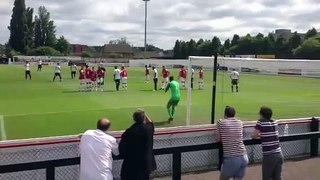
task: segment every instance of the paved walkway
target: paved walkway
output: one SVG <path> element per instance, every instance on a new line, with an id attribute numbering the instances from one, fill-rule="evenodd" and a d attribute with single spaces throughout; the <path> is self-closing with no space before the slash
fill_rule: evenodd
<path id="1" fill-rule="evenodd" d="M 320 180 L 320 158 L 313 158 L 315 159 L 310 159 L 299 161 L 286 161 L 283 168 L 283 180 Z M 218 180 L 219 178 L 219 173 L 218 171 L 214 171 L 212 172 L 202 173 L 198 174 L 194 174 L 184 175 L 181 180 Z M 254 165 L 247 168 L 246 176 L 245 179 L 248 180 L 260 180 L 261 178 L 261 165 Z M 171 180 L 171 178 L 158 178 L 155 180 Z"/>

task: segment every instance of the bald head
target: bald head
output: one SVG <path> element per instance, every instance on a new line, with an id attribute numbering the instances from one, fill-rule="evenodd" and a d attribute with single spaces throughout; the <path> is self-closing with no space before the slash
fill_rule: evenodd
<path id="1" fill-rule="evenodd" d="M 105 118 L 101 118 L 103 119 L 99 119 L 97 123 L 97 129 L 98 129 L 105 132 L 106 131 L 109 129 L 111 124 L 109 119 Z"/>

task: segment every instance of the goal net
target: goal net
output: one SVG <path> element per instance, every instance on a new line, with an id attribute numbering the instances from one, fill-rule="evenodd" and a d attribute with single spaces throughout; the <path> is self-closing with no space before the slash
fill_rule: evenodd
<path id="1" fill-rule="evenodd" d="M 212 88 L 216 84 L 216 96 L 215 119 L 223 118 L 223 110 L 226 105 L 235 106 L 239 111 L 238 115 L 246 120 L 255 120 L 257 117 L 257 112 L 250 110 L 253 108 L 258 108 L 258 106 L 267 105 L 274 107 L 279 106 L 280 109 L 290 105 L 294 113 L 283 112 L 280 118 L 297 117 L 303 117 L 309 106 L 316 102 L 305 100 L 300 102 L 294 98 L 305 92 L 298 92 L 299 87 L 304 86 L 305 89 L 311 88 L 312 93 L 317 92 L 317 87 L 312 87 L 319 83 L 320 71 L 320 60 L 304 60 L 272 59 L 240 58 L 218 57 L 217 77 L 217 81 L 213 83 L 213 75 L 214 57 L 203 57 L 193 56 L 186 60 L 166 60 L 152 59 L 130 60 L 129 67 L 143 67 L 147 65 L 158 67 L 158 71 L 160 76 L 162 65 L 169 69 L 172 75 L 178 80 L 180 68 L 184 66 L 188 73 L 186 84 L 186 88 L 181 90 L 182 97 L 177 111 L 184 115 L 181 119 L 185 119 L 185 125 L 202 124 L 206 124 L 211 122 Z M 238 71 L 240 74 L 239 86 L 240 94 L 232 93 L 230 85 L 231 85 L 230 76 L 231 71 Z M 200 67 L 204 72 L 204 88 L 199 88 L 200 84 Z M 290 89 L 290 91 L 294 90 L 292 97 L 287 95 Z M 193 88 L 191 88 L 191 78 L 193 81 Z"/>

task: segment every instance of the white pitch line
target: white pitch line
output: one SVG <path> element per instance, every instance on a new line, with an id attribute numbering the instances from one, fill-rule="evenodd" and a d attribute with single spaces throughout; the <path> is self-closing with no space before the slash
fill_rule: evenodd
<path id="1" fill-rule="evenodd" d="M 49 112 L 37 113 L 33 113 L 17 114 L 10 114 L 5 116 L 10 117 L 21 116 L 38 115 L 55 114 L 66 113 L 83 112 L 86 111 L 86 112 L 91 111 L 96 111 L 112 109 L 118 109 L 135 108 L 139 108 L 156 107 L 164 107 L 165 109 L 165 106 L 155 106 L 152 105 L 148 106 L 130 106 L 118 107 L 114 107 L 102 108 L 96 109 L 80 110 L 64 111 L 57 111 Z"/>
<path id="2" fill-rule="evenodd" d="M 7 137 L 5 129 L 4 120 L 4 116 L 2 115 L 0 115 L 0 126 L 1 136 L 1 140 L 7 140 Z"/>

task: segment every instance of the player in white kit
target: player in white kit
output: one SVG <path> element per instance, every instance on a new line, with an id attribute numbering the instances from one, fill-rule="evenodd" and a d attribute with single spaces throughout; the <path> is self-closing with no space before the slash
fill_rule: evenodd
<path id="1" fill-rule="evenodd" d="M 55 73 L 53 78 L 53 82 L 54 82 L 56 77 L 58 76 L 60 80 L 60 83 L 62 81 L 61 72 L 61 68 L 60 63 L 57 63 L 56 67 L 55 68 Z"/>
<path id="2" fill-rule="evenodd" d="M 230 76 L 231 80 L 231 89 L 233 93 L 234 91 L 234 86 L 236 86 L 236 92 L 239 92 L 239 88 L 238 87 L 240 76 L 239 72 L 238 72 L 234 70 L 235 71 L 232 71 Z"/>

